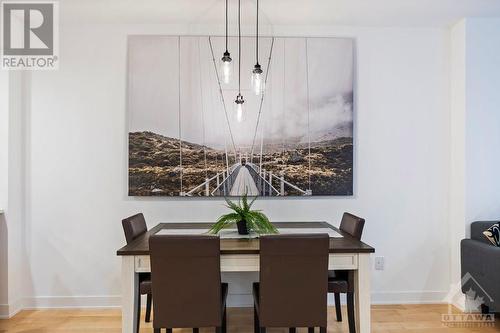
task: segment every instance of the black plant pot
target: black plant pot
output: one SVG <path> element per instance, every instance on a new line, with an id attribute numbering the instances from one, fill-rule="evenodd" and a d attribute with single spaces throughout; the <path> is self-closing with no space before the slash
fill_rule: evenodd
<path id="1" fill-rule="evenodd" d="M 239 221 L 238 223 L 237 221 L 237 225 L 238 233 L 241 235 L 248 235 L 249 233 L 247 226 L 246 221 Z"/>

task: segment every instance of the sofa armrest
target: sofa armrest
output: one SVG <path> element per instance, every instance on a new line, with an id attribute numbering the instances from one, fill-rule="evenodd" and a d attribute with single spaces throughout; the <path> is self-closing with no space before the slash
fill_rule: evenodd
<path id="1" fill-rule="evenodd" d="M 496 309 L 500 309 L 500 286 L 498 282 L 500 279 L 500 248 L 493 245 L 470 239 L 465 239 L 461 241 L 461 264 L 462 278 L 466 277 L 468 273 L 475 281 L 473 282 L 479 284 L 479 288 L 484 290 L 488 295 L 482 295 L 488 305 L 492 306 Z M 469 281 L 463 281 L 462 290 L 464 293 L 468 291 L 470 287 Z M 478 293 L 481 293 L 481 290 L 474 290 Z"/>

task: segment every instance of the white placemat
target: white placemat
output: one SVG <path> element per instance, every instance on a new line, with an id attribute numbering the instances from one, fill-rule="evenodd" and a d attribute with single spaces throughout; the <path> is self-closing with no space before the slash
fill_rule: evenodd
<path id="1" fill-rule="evenodd" d="M 197 235 L 206 233 L 209 229 L 162 229 L 155 234 L 159 235 Z"/>
<path id="2" fill-rule="evenodd" d="M 331 238 L 343 238 L 343 236 L 336 231 L 330 228 L 278 228 L 280 234 L 300 234 L 298 233 L 305 234 L 327 233 Z"/>
<path id="3" fill-rule="evenodd" d="M 332 238 L 340 238 L 344 237 L 334 230 L 329 228 L 278 228 L 280 234 L 305 234 L 326 233 Z M 198 235 L 207 233 L 208 229 L 163 229 L 157 232 L 158 235 Z M 233 229 L 226 229 L 219 232 L 220 239 L 240 239 L 257 238 L 259 234 L 253 233 L 248 234 L 250 235 L 242 235 L 238 234 L 237 230 Z"/>
<path id="4" fill-rule="evenodd" d="M 259 234 L 252 232 L 251 231 L 249 235 L 240 235 L 237 230 L 229 229 L 225 229 L 227 230 L 221 230 L 219 233 L 219 237 L 222 239 L 247 239 L 258 238 Z"/>
<path id="5" fill-rule="evenodd" d="M 155 234 L 162 235 L 200 235 L 207 234 L 208 229 L 162 229 Z M 236 229 L 226 229 L 219 232 L 219 237 L 222 239 L 238 239 L 253 238 L 257 238 L 258 234 L 254 233 L 250 233 L 249 235 L 239 235 Z"/>

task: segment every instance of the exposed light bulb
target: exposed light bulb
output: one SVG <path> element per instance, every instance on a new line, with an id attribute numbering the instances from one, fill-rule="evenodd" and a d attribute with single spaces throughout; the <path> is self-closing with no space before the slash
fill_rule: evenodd
<path id="1" fill-rule="evenodd" d="M 265 86 L 264 88 L 263 72 L 260 65 L 257 63 L 254 68 L 252 72 L 252 88 L 255 94 L 259 95 L 263 93 Z"/>
<path id="2" fill-rule="evenodd" d="M 236 116 L 237 122 L 241 123 L 243 119 L 243 109 L 242 104 L 237 104 L 236 108 L 237 108 L 236 112 Z"/>
<path id="3" fill-rule="evenodd" d="M 223 56 L 221 60 L 222 60 L 221 64 L 222 76 L 222 81 L 226 84 L 230 83 L 232 72 L 232 60 L 228 51 L 226 51 Z"/>
<path id="4" fill-rule="evenodd" d="M 262 74 L 258 74 L 254 73 L 252 75 L 252 84 L 253 90 L 256 95 L 260 95 L 263 92 L 264 88 L 264 83 L 262 78 Z"/>
<path id="5" fill-rule="evenodd" d="M 231 63 L 229 62 L 222 62 L 222 78 L 224 83 L 227 84 L 230 82 L 232 72 L 231 67 Z"/>
<path id="6" fill-rule="evenodd" d="M 238 123 L 242 122 L 243 118 L 243 105 L 245 101 L 244 100 L 242 95 L 240 94 L 238 94 L 235 101 L 236 107 L 236 119 Z"/>

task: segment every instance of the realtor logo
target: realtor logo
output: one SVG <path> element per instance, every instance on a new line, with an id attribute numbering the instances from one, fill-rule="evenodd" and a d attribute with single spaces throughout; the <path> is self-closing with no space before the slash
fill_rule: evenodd
<path id="1" fill-rule="evenodd" d="M 487 310 L 486 304 L 494 303 L 493 299 L 479 283 L 470 273 L 466 273 L 458 284 L 452 287 L 444 300 L 448 305 L 448 313 L 442 315 L 442 322 L 444 326 L 456 328 L 472 328 L 495 327 L 495 315 Z M 463 312 L 457 311 L 453 304 L 462 303 L 458 300 L 463 299 L 465 295 L 465 307 Z"/>
<path id="2" fill-rule="evenodd" d="M 57 69 L 58 65 L 58 57 L 57 52 L 58 40 L 58 3 L 54 1 L 2 1 L 1 6 L 2 29 L 1 36 L 1 65 L 2 69 L 9 69 L 13 70 L 18 69 L 24 70 L 35 69 Z"/>

